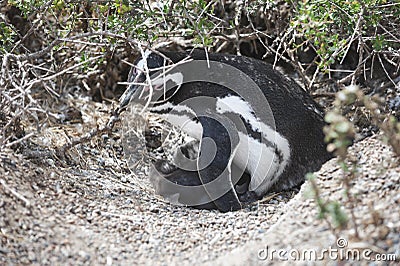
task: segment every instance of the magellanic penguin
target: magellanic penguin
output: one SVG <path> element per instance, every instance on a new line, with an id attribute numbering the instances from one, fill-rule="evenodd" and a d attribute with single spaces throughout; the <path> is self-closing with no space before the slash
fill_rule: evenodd
<path id="1" fill-rule="evenodd" d="M 150 112 L 158 114 L 199 141 L 178 148 L 175 162 L 159 161 L 154 164 L 150 177 L 156 192 L 174 203 L 208 209 L 216 208 L 223 212 L 241 209 L 244 203 L 256 201 L 270 191 L 280 192 L 302 184 L 306 173 L 318 170 L 322 164 L 332 157 L 326 150 L 323 131 L 323 111 L 303 89 L 293 81 L 277 71 L 270 65 L 260 60 L 241 56 L 221 54 L 206 54 L 198 49 L 190 53 L 182 52 L 146 52 L 143 58 L 139 58 L 132 69 L 129 79 L 131 83 L 120 100 L 121 109 L 131 102 L 142 102 Z M 150 76 L 152 85 L 146 83 Z"/>

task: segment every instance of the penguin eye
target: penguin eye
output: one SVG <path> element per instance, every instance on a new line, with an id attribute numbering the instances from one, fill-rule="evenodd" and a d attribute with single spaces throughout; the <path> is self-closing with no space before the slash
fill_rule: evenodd
<path id="1" fill-rule="evenodd" d="M 137 71 L 136 67 L 132 67 L 129 74 L 128 78 L 129 82 L 133 82 L 136 78 L 138 74 L 138 69 Z"/>
<path id="2" fill-rule="evenodd" d="M 129 81 L 131 82 L 138 83 L 142 83 L 144 82 L 146 78 L 144 72 L 142 70 L 135 67 L 133 67 L 131 71 L 130 77 Z"/>

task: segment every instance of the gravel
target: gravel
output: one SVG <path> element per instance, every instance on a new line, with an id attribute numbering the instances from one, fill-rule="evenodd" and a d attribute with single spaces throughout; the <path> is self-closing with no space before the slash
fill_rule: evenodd
<path id="1" fill-rule="evenodd" d="M 268 245 L 278 248 L 283 247 L 309 246 L 324 247 L 334 244 L 335 238 L 324 222 L 316 219 L 317 210 L 313 201 L 304 197 L 303 193 L 292 191 L 276 195 L 267 195 L 265 199 L 236 212 L 225 213 L 174 206 L 155 195 L 146 175 L 147 160 L 141 162 L 142 170 L 132 174 L 123 156 L 119 131 L 70 150 L 67 163 L 51 157 L 52 144 L 65 142 L 65 132 L 54 126 L 32 139 L 26 150 L 39 148 L 44 151 L 34 158 L 9 150 L 3 150 L 0 155 L 0 264 L 11 265 L 29 264 L 34 265 L 149 265 L 230 264 L 268 264 L 257 259 L 259 249 Z M 399 253 L 400 187 L 398 163 L 387 146 L 373 137 L 355 144 L 352 150 L 360 159 L 361 173 L 352 190 L 358 195 L 356 213 L 361 239 L 354 243 L 366 243 L 386 252 Z M 343 196 L 339 169 L 333 159 L 325 165 L 318 174 L 322 195 L 340 200 Z M 68 125 L 69 134 L 79 135 L 85 129 L 81 126 Z M 339 233 L 351 239 L 352 231 L 350 227 Z M 301 191 L 305 191 L 307 186 L 302 186 Z"/>
<path id="2" fill-rule="evenodd" d="M 0 264 L 75 264 L 79 265 L 116 264 L 164 265 L 201 263 L 212 260 L 250 241 L 259 239 L 279 218 L 283 212 L 283 206 L 295 195 L 296 191 L 269 195 L 261 202 L 255 203 L 237 212 L 221 213 L 217 211 L 199 210 L 171 205 L 155 194 L 147 177 L 147 169 L 152 155 L 143 159 L 133 174 L 124 159 L 118 131 L 113 136 L 82 145 L 70 151 L 68 159 L 73 166 L 66 166 L 56 162 L 49 163 L 49 159 L 44 156 L 29 159 L 11 150 L 6 150 L 1 153 L 0 175 L 2 179 L 0 205 L 0 223 L 1 233 Z M 62 142 L 59 128 L 51 128 L 32 140 L 32 146 L 38 145 L 41 149 L 46 150 L 46 146 L 39 144 L 46 143 Z"/>
<path id="3" fill-rule="evenodd" d="M 315 250 L 321 255 L 323 249 L 335 249 L 345 251 L 357 251 L 361 252 L 365 250 L 372 251 L 370 260 L 361 256 L 360 260 L 352 261 L 357 265 L 398 265 L 400 261 L 400 171 L 399 158 L 395 158 L 390 147 L 380 141 L 378 137 L 374 136 L 357 143 L 350 149 L 353 156 L 358 155 L 359 159 L 358 169 L 359 175 L 353 182 L 351 193 L 355 195 L 356 207 L 354 208 L 355 220 L 350 219 L 347 228 L 340 230 L 331 230 L 326 221 L 317 219 L 318 211 L 315 201 L 308 196 L 310 187 L 308 181 L 303 185 L 300 191 L 284 208 L 284 214 L 275 225 L 270 228 L 259 240 L 253 241 L 207 264 L 214 265 L 270 265 L 280 264 L 290 265 L 296 262 L 301 265 L 307 265 L 314 263 L 328 265 L 338 265 L 338 260 L 333 260 L 334 256 L 325 255 L 323 262 L 319 260 L 306 261 L 301 259 L 296 261 L 286 257 L 287 260 L 271 255 L 272 250 L 295 251 L 306 251 Z M 317 183 L 324 200 L 345 202 L 342 181 L 343 174 L 337 164 L 335 158 L 324 165 L 317 175 Z M 375 261 L 376 255 L 394 255 L 397 260 Z M 343 205 L 347 208 L 342 207 L 350 218 L 348 203 Z M 260 251 L 269 250 L 269 258 L 263 253 L 259 257 Z M 360 237 L 355 237 L 354 220 Z M 347 245 L 342 249 L 338 245 L 343 240 Z"/>

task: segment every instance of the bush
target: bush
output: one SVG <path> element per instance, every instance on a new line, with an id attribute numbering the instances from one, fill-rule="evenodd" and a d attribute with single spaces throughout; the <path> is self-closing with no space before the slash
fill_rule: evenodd
<path id="1" fill-rule="evenodd" d="M 400 47 L 399 39 L 400 35 L 397 27 L 399 23 L 400 16 L 400 6 L 395 3 L 391 3 L 385 0 L 352 1 L 332 0 L 327 1 L 321 0 L 309 0 L 305 1 L 299 1 L 298 11 L 292 22 L 292 26 L 295 30 L 295 34 L 302 38 L 306 43 L 314 48 L 318 56 L 317 63 L 320 68 L 326 71 L 334 62 L 343 62 L 343 58 L 347 55 L 350 48 L 354 43 L 360 48 L 369 50 L 361 52 L 361 56 L 365 57 L 364 53 L 374 53 L 397 49 Z"/>
<path id="2" fill-rule="evenodd" d="M 11 117 L 19 112 L 40 123 L 48 114 L 42 100 L 37 100 L 32 96 L 35 91 L 46 92 L 49 97 L 58 97 L 68 92 L 72 87 L 79 88 L 79 93 L 88 94 L 98 101 L 117 98 L 126 87 L 118 83 L 126 80 L 129 67 L 124 60 L 132 62 L 139 52 L 138 47 L 168 46 L 172 49 L 184 49 L 198 47 L 217 52 L 237 53 L 265 59 L 276 64 L 292 65 L 307 87 L 314 90 L 324 86 L 313 86 L 327 77 L 336 76 L 336 91 L 341 86 L 359 82 L 366 86 L 376 86 L 368 80 L 374 75 L 374 80 L 384 83 L 384 87 L 394 87 L 393 93 L 399 88 L 398 81 L 400 58 L 398 51 L 400 44 L 399 22 L 400 18 L 400 4 L 383 0 L 353 1 L 325 0 L 287 1 L 264 0 L 252 1 L 207 1 L 201 0 L 171 1 L 128 1 L 124 0 L 88 1 L 57 0 L 51 1 L 30 0 L 26 1 L 11 0 L 2 2 L 0 7 L 4 15 L 0 16 L 0 55 L 2 59 L 3 71 L 0 77 L 3 117 Z"/>

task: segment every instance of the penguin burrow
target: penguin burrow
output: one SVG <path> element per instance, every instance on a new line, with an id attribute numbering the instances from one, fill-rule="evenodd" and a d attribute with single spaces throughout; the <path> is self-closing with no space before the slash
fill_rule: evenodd
<path id="1" fill-rule="evenodd" d="M 197 50 L 190 52 L 174 52 L 146 51 L 143 57 L 138 59 L 132 69 L 128 80 L 130 84 L 120 101 L 121 109 L 132 103 L 140 103 L 150 112 L 158 115 L 196 139 L 177 148 L 174 161 L 159 160 L 154 164 L 150 173 L 150 179 L 156 192 L 175 204 L 207 209 L 218 209 L 223 212 L 237 210 L 245 204 L 262 198 L 267 192 L 288 190 L 303 183 L 305 174 L 319 169 L 332 155 L 326 151 L 323 130 L 324 124 L 322 108 L 295 82 L 274 69 L 271 65 L 259 60 L 242 56 L 219 54 L 207 54 L 202 51 Z"/>

